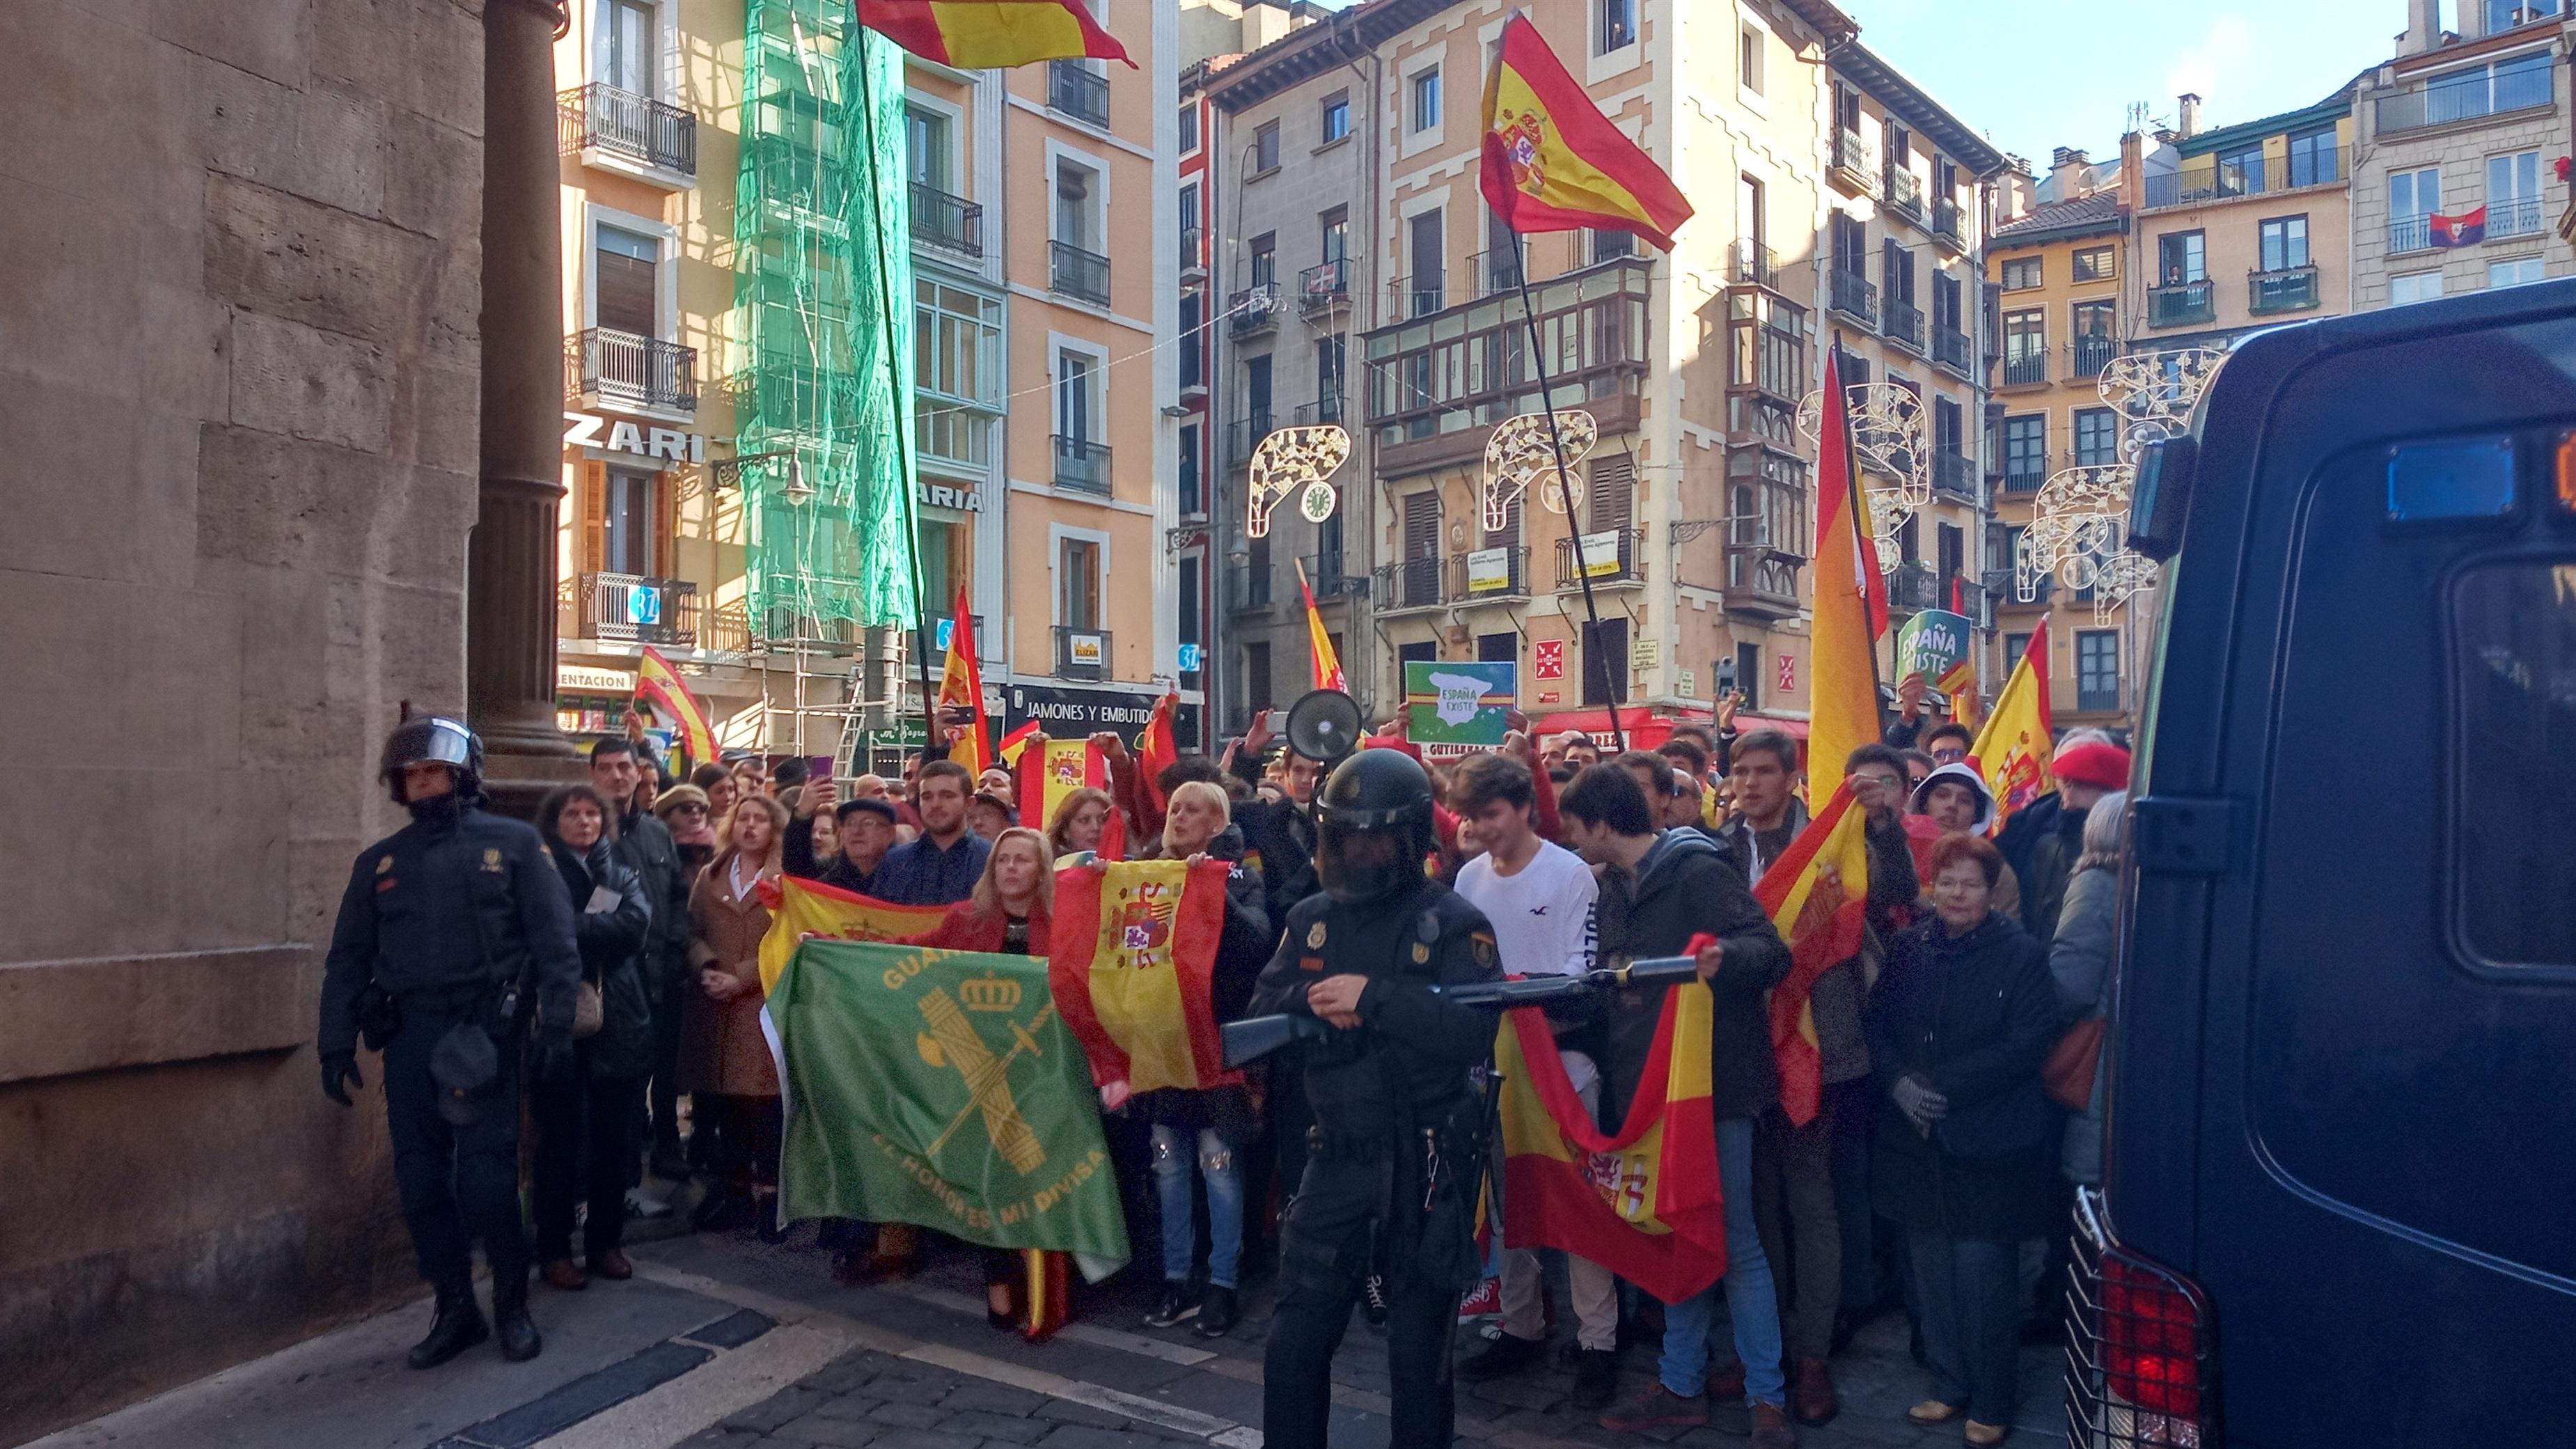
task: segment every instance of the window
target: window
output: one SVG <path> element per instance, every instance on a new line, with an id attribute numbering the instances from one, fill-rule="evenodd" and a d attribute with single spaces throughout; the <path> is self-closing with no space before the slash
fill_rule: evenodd
<path id="1" fill-rule="evenodd" d="M 947 115 L 913 106 L 904 108 L 909 178 L 912 182 L 945 192 L 952 192 L 952 120 Z"/>
<path id="2" fill-rule="evenodd" d="M 1196 423 L 1184 425 L 1179 431 L 1178 457 L 1179 461 L 1180 511 L 1183 515 L 1202 515 L 1206 510 L 1202 487 L 1202 472 L 1201 429 Z"/>
<path id="3" fill-rule="evenodd" d="M 597 74 L 603 82 L 633 94 L 657 98 L 661 92 L 656 56 L 659 26 L 656 6 L 649 0 L 607 0 L 599 12 L 600 35 Z"/>
<path id="4" fill-rule="evenodd" d="M 1268 642 L 1255 642 L 1244 645 L 1244 666 L 1241 690 L 1244 701 L 1253 708 L 1265 707 L 1273 702 L 1272 683 L 1272 650 Z"/>
<path id="5" fill-rule="evenodd" d="M 1445 304 L 1443 298 L 1445 252 L 1442 211 L 1435 209 L 1413 216 L 1408 223 L 1412 273 L 1408 285 L 1411 315 L 1419 316 L 1441 310 Z"/>
<path id="6" fill-rule="evenodd" d="M 1833 270 L 1850 276 L 1866 277 L 1866 226 L 1860 219 L 1835 210 L 1832 215 L 1831 230 L 1833 245 Z"/>
<path id="7" fill-rule="evenodd" d="M 1964 451 L 1964 410 L 1957 402 L 1946 397 L 1936 397 L 1934 401 L 1933 431 L 1935 452 L 1943 455 L 1958 456 Z"/>
<path id="8" fill-rule="evenodd" d="M 2032 257 L 2005 259 L 2001 271 L 2001 287 L 2006 291 L 2033 289 L 2043 285 L 2043 257 Z"/>
<path id="9" fill-rule="evenodd" d="M 2307 217 L 2303 216 L 2265 219 L 2259 223 L 2259 270 L 2269 272 L 2305 267 L 2309 262 Z"/>
<path id="10" fill-rule="evenodd" d="M 1350 129 L 1350 105 L 1348 91 L 1343 91 L 1327 96 L 1322 103 L 1321 114 L 1320 144 L 1329 144 L 1347 137 Z"/>
<path id="11" fill-rule="evenodd" d="M 2576 915 L 2552 905 L 2576 898 L 2576 854 L 2545 834 L 2576 807 L 2576 774 L 2565 767 L 2576 754 L 2576 606 L 2571 606 L 2564 562 L 2519 561 L 2476 567 L 2462 574 L 2453 596 L 2453 648 L 2462 755 L 2455 821 L 2457 927 L 2476 957 L 2496 964 L 2576 964 Z"/>
<path id="12" fill-rule="evenodd" d="M 592 281 L 595 325 L 647 339 L 660 336 L 658 275 L 659 239 L 602 223 L 596 227 L 596 247 Z"/>
<path id="13" fill-rule="evenodd" d="M 1637 41 L 1636 0 L 1596 0 L 1598 19 L 1596 31 L 1596 54 L 1606 54 L 1627 47 Z"/>
<path id="14" fill-rule="evenodd" d="M 2159 286 L 2175 286 L 2206 280 L 2205 234 L 2195 231 L 2164 234 L 2158 238 Z"/>
<path id="15" fill-rule="evenodd" d="M 2114 410 L 2106 408 L 2081 409 L 2074 414 L 2075 464 L 2079 466 L 2108 466 L 2118 463 L 2118 415 Z"/>
<path id="16" fill-rule="evenodd" d="M 1417 134 L 1429 131 L 1438 126 L 1441 120 L 1441 71 L 1436 67 L 1414 74 L 1410 83 L 1411 110 L 1410 115 L 1410 130 Z"/>
<path id="17" fill-rule="evenodd" d="M 1256 290 L 1274 288 L 1277 281 L 1277 249 L 1275 232 L 1264 232 L 1250 241 L 1249 286 Z"/>
<path id="18" fill-rule="evenodd" d="M 1252 431 L 1256 435 L 1266 433 L 1274 419 L 1273 394 L 1274 358 L 1270 353 L 1244 358 L 1244 397 Z M 1256 436 L 1245 440 L 1247 450 L 1259 441 Z"/>
<path id="19" fill-rule="evenodd" d="M 2389 213 L 2389 251 L 2398 252 L 2427 248 L 2431 245 L 2429 218 L 2441 205 L 2438 168 L 2423 168 L 2417 170 L 2393 172 L 2388 179 Z"/>
<path id="20" fill-rule="evenodd" d="M 2487 159 L 2487 236 L 2499 237 L 2535 234 L 2543 230 L 2537 151 L 2526 151 Z"/>
<path id="21" fill-rule="evenodd" d="M 2119 669 L 2120 635 L 2115 630 L 2078 631 L 2076 636 L 2078 709 L 2085 711 L 2117 711 L 2120 707 Z"/>
<path id="22" fill-rule="evenodd" d="M 1180 154 L 1188 154 L 1196 151 L 1200 143 L 1200 120 L 1198 104 L 1194 101 L 1181 106 L 1178 115 L 1178 141 Z"/>
<path id="23" fill-rule="evenodd" d="M 1591 234 L 1591 260 L 1598 263 L 1637 255 L 1636 238 L 1628 232 L 1611 230 L 1593 230 Z"/>
<path id="24" fill-rule="evenodd" d="M 1203 294 L 1195 290 L 1182 293 L 1179 305 L 1178 338 L 1179 387 L 1187 388 L 1204 385 L 1204 345 L 1202 339 Z"/>
<path id="25" fill-rule="evenodd" d="M 1740 709 L 1758 711 L 1763 684 L 1761 665 L 1761 648 L 1759 644 L 1747 642 L 1737 644 L 1735 689 L 1742 698 Z"/>
<path id="26" fill-rule="evenodd" d="M 1742 89 L 1756 96 L 1763 95 L 1765 86 L 1764 67 L 1765 55 L 1764 32 L 1759 28 L 1748 24 L 1741 26 L 1739 40 L 1739 83 Z"/>
<path id="27" fill-rule="evenodd" d="M 1341 412 L 1346 368 L 1346 339 L 1339 334 L 1315 340 L 1314 355 L 1319 422 L 1342 422 Z"/>
<path id="28" fill-rule="evenodd" d="M 2008 673 L 2011 667 L 2016 666 L 2027 652 L 2032 635 L 2026 632 L 2018 633 L 2007 633 L 2003 635 L 2003 655 Z M 2022 531 L 2017 528 L 2010 531 L 2016 536 Z"/>
<path id="29" fill-rule="evenodd" d="M 1936 526 L 1936 570 L 1943 583 L 1939 600 L 1944 608 L 1948 607 L 1951 591 L 1948 584 L 1960 576 L 1964 566 L 1964 530 L 1956 525 L 1942 522 Z"/>
<path id="30" fill-rule="evenodd" d="M 2288 140 L 2289 185 L 2297 187 L 2328 183 L 2340 179 L 2340 159 L 2335 130 L 2327 128 L 2293 135 Z"/>
<path id="31" fill-rule="evenodd" d="M 2076 282 L 2108 280 L 2116 276 L 2116 250 L 2112 245 L 2079 250 L 2073 253 L 2071 261 L 2071 279 Z"/>
<path id="32" fill-rule="evenodd" d="M 1054 240 L 1095 253 L 1101 250 L 1098 241 L 1103 229 L 1097 219 L 1099 177 L 1091 168 L 1060 158 L 1057 166 Z"/>
<path id="33" fill-rule="evenodd" d="M 653 573 L 652 543 L 654 528 L 654 474 L 638 470 L 610 466 L 605 473 L 604 517 L 598 571 L 648 576 Z"/>
<path id="34" fill-rule="evenodd" d="M 1001 405 L 1001 303 L 975 293 L 917 276 L 915 283 L 915 377 L 920 396 L 916 412 L 916 445 L 924 456 L 982 467 L 991 464 L 992 421 L 988 411 Z"/>
<path id="35" fill-rule="evenodd" d="M 2008 491 L 2023 492 L 2036 490 L 2044 481 L 2048 471 L 2046 447 L 2046 417 L 2039 415 L 2006 417 L 2003 426 L 2003 445 L 2005 465 L 2005 485 Z"/>
<path id="36" fill-rule="evenodd" d="M 2534 255 L 2492 262 L 2489 264 L 2487 285 L 2491 288 L 2515 286 L 2545 280 L 2544 258 Z"/>
<path id="37" fill-rule="evenodd" d="M 1319 216 L 1320 261 L 1328 265 L 1345 261 L 1348 256 L 1348 207 L 1335 207 Z M 1348 277 L 1340 278 L 1344 286 L 1348 286 Z"/>
<path id="38" fill-rule="evenodd" d="M 2004 320 L 2007 365 L 2025 362 L 2044 362 L 2046 349 L 2045 314 L 2037 309 L 2008 314 Z"/>
<path id="39" fill-rule="evenodd" d="M 1092 357 L 1065 349 L 1059 353 L 1057 371 L 1057 429 L 1060 436 L 1074 443 L 1088 443 L 1094 438 L 1094 421 L 1099 412 L 1096 393 L 1097 375 Z"/>
<path id="40" fill-rule="evenodd" d="M 1186 647 L 1200 642 L 1200 577 L 1201 561 L 1199 555 L 1191 554 L 1177 560 L 1178 607 L 1176 637 L 1179 644 Z M 1185 670 L 1184 675 L 1195 678 L 1198 670 Z"/>
<path id="41" fill-rule="evenodd" d="M 2219 154 L 2215 159 L 2217 194 L 2221 196 L 2252 195 L 2265 191 L 2262 145 L 2258 144 Z"/>
<path id="42" fill-rule="evenodd" d="M 2485 0 L 2486 33 L 2492 34 L 2559 13 L 2559 0 Z"/>
<path id="43" fill-rule="evenodd" d="M 2389 304 L 2393 306 L 2413 303 L 2438 298 L 2443 295 L 2443 278 L 2440 269 L 2397 274 L 2390 276 Z"/>
<path id="44" fill-rule="evenodd" d="M 1184 266 L 1195 261 L 1198 248 L 1196 235 L 1201 229 L 1201 191 L 1195 183 L 1180 188 L 1178 194 L 1178 224 L 1184 239 Z"/>
<path id="45" fill-rule="evenodd" d="M 1101 571 L 1102 545 L 1093 539 L 1063 538 L 1059 545 L 1059 622 L 1069 629 L 1092 630 L 1100 627 L 1102 583 Z"/>
<path id="46" fill-rule="evenodd" d="M 1254 131 L 1252 174 L 1259 175 L 1274 170 L 1280 165 L 1280 124 L 1276 119 L 1259 124 Z"/>

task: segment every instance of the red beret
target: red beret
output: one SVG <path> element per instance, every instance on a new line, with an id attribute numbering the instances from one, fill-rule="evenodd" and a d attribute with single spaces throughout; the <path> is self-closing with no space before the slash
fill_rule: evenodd
<path id="1" fill-rule="evenodd" d="M 2131 753 L 2116 745 L 2095 741 L 2088 741 L 2056 753 L 2049 771 L 2059 781 L 2086 785 L 2108 790 L 2127 789 L 2131 770 Z"/>

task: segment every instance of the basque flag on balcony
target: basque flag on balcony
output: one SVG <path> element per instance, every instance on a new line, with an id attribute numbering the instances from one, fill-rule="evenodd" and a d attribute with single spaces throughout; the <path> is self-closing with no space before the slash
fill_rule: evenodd
<path id="1" fill-rule="evenodd" d="M 2471 211 L 2454 217 L 2437 213 L 2429 217 L 2430 240 L 2433 247 L 2448 248 L 2477 244 L 2485 238 L 2488 208 L 2482 204 Z"/>

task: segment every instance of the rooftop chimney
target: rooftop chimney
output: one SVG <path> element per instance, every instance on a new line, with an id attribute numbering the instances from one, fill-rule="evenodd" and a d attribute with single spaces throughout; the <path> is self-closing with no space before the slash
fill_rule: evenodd
<path id="1" fill-rule="evenodd" d="M 2079 148 L 2059 147 L 2053 151 L 2052 164 L 2046 184 L 2049 201 L 2061 202 L 2084 195 L 2090 184 L 2090 170 L 2087 150 Z"/>
<path id="2" fill-rule="evenodd" d="M 2437 48 L 2441 43 L 2440 0 L 2408 0 L 2408 27 L 2400 42 L 2399 55 L 2413 55 Z"/>
<path id="3" fill-rule="evenodd" d="M 2178 98 L 2179 108 L 2179 136 L 2186 139 L 2199 133 L 2201 129 L 2200 120 L 2201 97 L 2194 93 L 2184 93 Z"/>

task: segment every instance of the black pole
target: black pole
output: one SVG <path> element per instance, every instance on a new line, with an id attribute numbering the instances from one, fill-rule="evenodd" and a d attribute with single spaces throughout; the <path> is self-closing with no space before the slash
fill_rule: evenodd
<path id="1" fill-rule="evenodd" d="M 1533 367 L 1542 390 L 1542 400 L 1557 471 L 1560 494 L 1568 520 L 1574 560 L 1586 609 L 1589 636 L 1584 653 L 1587 668 L 1600 642 L 1597 602 L 1583 554 L 1581 523 L 1575 516 L 1569 475 L 1528 277 L 1523 234 L 1513 231 L 1516 279 L 1523 307 Z M 1616 695 L 1623 691 L 1618 679 L 1628 670 L 1625 660 L 1616 662 L 1617 674 L 1604 662 L 1605 699 L 1616 753 L 1627 752 Z"/>
<path id="2" fill-rule="evenodd" d="M 904 384 L 894 345 L 896 315 L 889 281 L 883 221 L 884 187 L 879 167 L 878 142 L 869 87 L 870 46 L 878 43 L 861 30 L 858 66 L 862 122 L 867 147 L 872 248 L 884 327 L 883 350 L 889 393 L 888 402 L 900 465 L 898 485 L 906 526 L 905 551 L 916 599 L 916 639 L 910 643 L 921 693 L 925 756 L 937 742 L 937 711 L 928 669 L 929 616 L 919 565 L 919 537 L 913 485 L 916 469 L 902 415 Z M 955 624 L 969 630 L 968 648 L 974 649 L 971 615 Z M 978 699 L 973 704 L 979 718 L 984 704 Z"/>

